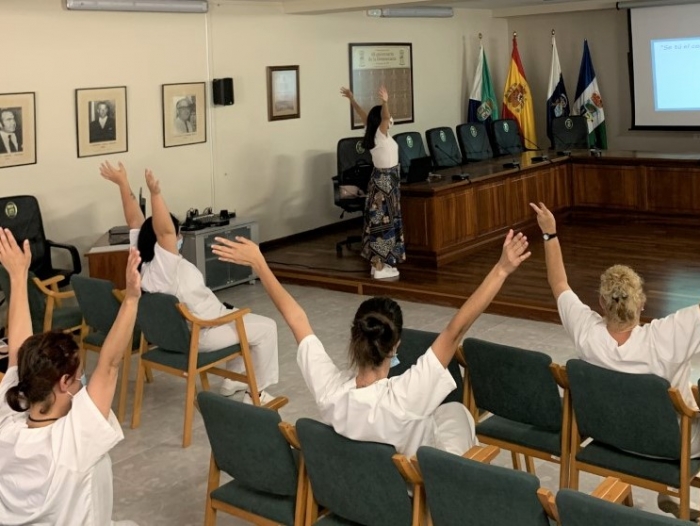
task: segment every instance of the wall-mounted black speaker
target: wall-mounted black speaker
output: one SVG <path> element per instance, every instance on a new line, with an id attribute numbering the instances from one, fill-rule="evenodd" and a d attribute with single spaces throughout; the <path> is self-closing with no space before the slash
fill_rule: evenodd
<path id="1" fill-rule="evenodd" d="M 234 104 L 233 78 L 223 78 L 221 79 L 214 79 L 212 83 L 213 97 L 213 103 L 216 105 L 230 105 Z"/>

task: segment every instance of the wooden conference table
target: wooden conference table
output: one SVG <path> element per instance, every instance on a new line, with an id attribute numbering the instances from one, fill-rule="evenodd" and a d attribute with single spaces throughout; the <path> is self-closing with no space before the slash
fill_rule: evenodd
<path id="1" fill-rule="evenodd" d="M 436 171 L 441 177 L 401 187 L 401 204 L 406 248 L 411 259 L 436 267 L 453 261 L 480 246 L 502 236 L 510 228 L 522 228 L 536 222 L 529 202 L 543 202 L 559 215 L 573 211 L 601 214 L 650 215 L 678 223 L 700 224 L 700 155 L 680 155 L 625 151 L 602 151 L 597 156 L 585 150 L 572 152 L 569 157 L 549 151 L 549 160 L 532 162 L 544 152 L 525 152 L 513 159 L 504 157 Z M 453 181 L 452 174 L 469 173 L 469 180 Z M 520 161 L 520 168 L 504 168 L 504 162 Z"/>

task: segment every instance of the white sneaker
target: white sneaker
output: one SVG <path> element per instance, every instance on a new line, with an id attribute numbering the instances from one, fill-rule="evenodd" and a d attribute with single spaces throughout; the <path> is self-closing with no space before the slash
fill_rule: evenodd
<path id="1" fill-rule="evenodd" d="M 265 405 L 275 399 L 275 397 L 264 390 L 262 390 L 259 394 L 260 401 L 261 405 Z M 243 403 L 253 405 L 253 400 L 249 392 L 247 390 L 243 398 Z"/>
<path id="2" fill-rule="evenodd" d="M 372 277 L 375 279 L 384 279 L 398 277 L 400 272 L 395 268 L 388 265 L 384 265 L 384 266 L 381 270 L 375 269 Z"/>
<path id="3" fill-rule="evenodd" d="M 228 397 L 233 395 L 238 392 L 246 390 L 248 387 L 247 383 L 237 381 L 229 379 L 225 379 L 219 391 L 221 395 Z"/>

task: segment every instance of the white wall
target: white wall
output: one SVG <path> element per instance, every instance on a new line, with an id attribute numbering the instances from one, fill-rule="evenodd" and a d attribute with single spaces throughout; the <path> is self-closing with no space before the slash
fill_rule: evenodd
<path id="1" fill-rule="evenodd" d="M 424 130 L 437 125 L 457 125 L 463 113 L 467 77 L 471 83 L 478 47 L 477 33 L 483 31 L 497 85 L 503 84 L 507 59 L 506 20 L 491 20 L 489 12 L 457 10 L 457 17 L 447 20 L 376 20 L 359 13 L 323 15 L 284 15 L 279 4 L 247 2 L 213 3 L 209 15 L 76 12 L 63 9 L 61 0 L 2 0 L 0 11 L 6 42 L 14 42 L 14 53 L 4 55 L 1 93 L 36 91 L 38 164 L 0 170 L 0 195 L 33 194 L 39 199 L 49 237 L 74 244 L 84 251 L 109 227 L 123 222 L 115 188 L 98 176 L 99 162 L 122 160 L 131 170 L 132 187 L 139 188 L 144 167 L 152 167 L 160 178 L 171 209 L 182 217 L 189 207 L 229 208 L 242 216 L 255 216 L 260 220 L 262 241 L 277 238 L 338 221 L 339 210 L 333 206 L 330 177 L 335 174 L 335 145 L 339 138 L 359 133 L 350 130 L 348 103 L 338 95 L 339 86 L 348 84 L 348 43 L 368 41 L 406 41 L 414 44 L 415 124 L 398 126 L 393 131 Z M 233 107 L 211 107 L 208 115 L 211 134 L 206 144 L 164 149 L 162 145 L 161 84 L 202 81 L 224 76 L 234 77 L 236 102 Z M 76 158 L 75 88 L 118 86 L 127 85 L 129 153 L 100 157 Z M 266 104 L 266 65 L 298 64 L 301 69 L 301 119 L 268 123 Z"/>

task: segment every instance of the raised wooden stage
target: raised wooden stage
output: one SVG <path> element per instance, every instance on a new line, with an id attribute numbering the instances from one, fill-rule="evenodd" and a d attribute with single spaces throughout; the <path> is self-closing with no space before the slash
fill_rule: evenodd
<path id="1" fill-rule="evenodd" d="M 416 214 L 416 206 L 403 207 L 409 257 L 397 281 L 374 280 L 369 277 L 369 266 L 355 250 L 336 257 L 335 243 L 349 234 L 359 234 L 360 222 L 347 222 L 319 232 L 295 237 L 287 243 L 272 242 L 263 249 L 276 275 L 285 281 L 368 295 L 389 295 L 396 298 L 458 307 L 475 289 L 498 258 L 503 233 L 511 226 L 520 227 L 530 238 L 533 256 L 511 277 L 490 307 L 489 312 L 545 321 L 558 321 L 556 307 L 547 283 L 542 238 L 526 205 L 531 199 L 557 203 L 558 228 L 570 284 L 580 297 L 591 306 L 596 305 L 599 274 L 611 264 L 624 263 L 634 267 L 646 281 L 647 305 L 642 318 L 657 318 L 700 301 L 700 166 L 697 156 L 665 156 L 627 152 L 605 152 L 602 157 L 574 155 L 544 163 L 521 165 L 521 170 L 499 170 L 495 163 L 469 165 L 462 170 L 477 174 L 481 169 L 491 173 L 455 184 L 449 178 L 435 183 L 402 188 L 402 201 L 424 194 L 423 210 L 435 215 Z M 427 238 L 417 244 L 414 225 L 425 225 L 422 232 L 443 232 L 438 240 Z M 454 230 L 451 239 L 441 230 L 430 230 L 435 222 Z M 457 215 L 461 211 L 473 220 L 469 230 Z M 456 227 L 444 218 L 453 217 L 463 227 Z M 424 248 L 415 258 L 417 246 Z"/>

